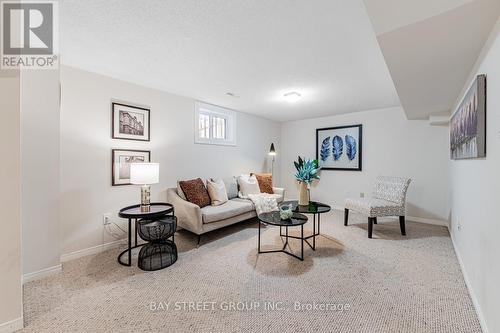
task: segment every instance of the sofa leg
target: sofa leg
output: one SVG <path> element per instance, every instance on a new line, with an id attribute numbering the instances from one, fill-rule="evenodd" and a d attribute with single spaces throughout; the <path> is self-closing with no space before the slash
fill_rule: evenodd
<path id="1" fill-rule="evenodd" d="M 406 236 L 405 225 L 405 216 L 399 216 L 400 225 L 401 233 L 404 236 Z"/>
<path id="2" fill-rule="evenodd" d="M 199 246 L 201 241 L 201 235 L 198 235 L 197 244 L 197 246 Z"/>
<path id="3" fill-rule="evenodd" d="M 378 224 L 377 217 L 374 217 L 373 219 L 373 223 L 376 224 Z"/>
<path id="4" fill-rule="evenodd" d="M 348 224 L 349 209 L 345 208 L 344 215 L 344 226 L 347 226 Z"/>
<path id="5" fill-rule="evenodd" d="M 368 217 L 368 238 L 372 238 L 373 226 L 374 218 L 370 217 Z"/>

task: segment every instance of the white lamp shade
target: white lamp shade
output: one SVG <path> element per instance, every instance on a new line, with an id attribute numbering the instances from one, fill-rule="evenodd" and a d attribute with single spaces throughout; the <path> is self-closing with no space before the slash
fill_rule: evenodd
<path id="1" fill-rule="evenodd" d="M 159 182 L 159 163 L 132 163 L 130 166 L 130 184 L 143 185 L 155 184 Z"/>

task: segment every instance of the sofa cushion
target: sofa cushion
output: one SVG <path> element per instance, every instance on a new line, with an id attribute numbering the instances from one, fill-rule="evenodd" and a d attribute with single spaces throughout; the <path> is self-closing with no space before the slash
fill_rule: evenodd
<path id="1" fill-rule="evenodd" d="M 254 210 L 254 208 L 251 202 L 247 200 L 236 199 L 232 199 L 221 205 L 217 206 L 206 206 L 201 209 L 203 223 L 208 223 L 215 222 L 236 216 Z"/>
<path id="2" fill-rule="evenodd" d="M 262 193 L 274 194 L 273 189 L 272 178 L 272 174 L 268 173 L 264 173 L 262 174 L 254 174 L 257 180 L 259 185 L 260 191 Z"/>
<path id="3" fill-rule="evenodd" d="M 186 181 L 180 181 L 179 184 L 186 197 L 188 201 L 201 207 L 202 208 L 211 204 L 211 200 L 207 190 L 203 182 L 200 178 Z"/>
<path id="4" fill-rule="evenodd" d="M 228 201 L 228 198 L 225 186 L 223 181 L 221 179 L 217 182 L 209 180 L 207 180 L 207 188 L 211 201 L 212 206 L 217 206 L 223 204 Z"/>

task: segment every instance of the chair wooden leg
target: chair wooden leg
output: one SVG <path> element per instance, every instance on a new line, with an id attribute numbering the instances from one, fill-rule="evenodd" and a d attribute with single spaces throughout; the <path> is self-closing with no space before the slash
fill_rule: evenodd
<path id="1" fill-rule="evenodd" d="M 373 226 L 374 218 L 370 217 L 368 217 L 368 238 L 372 238 Z"/>
<path id="2" fill-rule="evenodd" d="M 349 209 L 345 208 L 344 217 L 344 226 L 347 226 L 348 225 L 348 221 Z"/>
<path id="3" fill-rule="evenodd" d="M 378 223 L 377 218 L 378 217 L 374 217 L 373 219 L 373 223 L 376 224 Z"/>
<path id="4" fill-rule="evenodd" d="M 401 233 L 404 236 L 406 236 L 405 225 L 405 216 L 399 216 L 400 225 Z"/>

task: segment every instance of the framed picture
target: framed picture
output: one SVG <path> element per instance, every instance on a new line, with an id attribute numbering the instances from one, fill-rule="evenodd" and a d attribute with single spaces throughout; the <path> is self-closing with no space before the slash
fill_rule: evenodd
<path id="1" fill-rule="evenodd" d="M 362 171 L 362 125 L 345 126 L 322 128 L 316 130 L 316 158 L 319 163 L 319 167 L 323 170 L 339 170 Z"/>
<path id="2" fill-rule="evenodd" d="M 116 139 L 120 139 L 144 141 L 150 141 L 150 111 L 149 109 L 113 102 L 112 105 L 112 138 Z"/>
<path id="3" fill-rule="evenodd" d="M 130 163 L 149 163 L 151 158 L 151 151 L 133 150 L 112 149 L 112 186 L 126 185 L 130 185 Z"/>
<path id="4" fill-rule="evenodd" d="M 464 98 L 450 120 L 450 157 L 455 160 L 460 159 L 469 159 L 486 157 L 486 75 L 478 75 L 467 92 Z"/>

